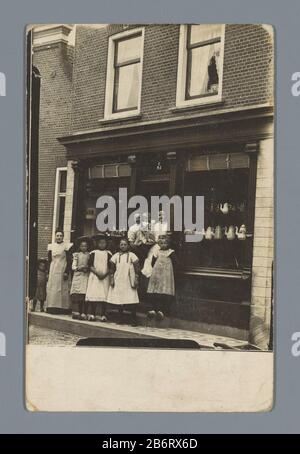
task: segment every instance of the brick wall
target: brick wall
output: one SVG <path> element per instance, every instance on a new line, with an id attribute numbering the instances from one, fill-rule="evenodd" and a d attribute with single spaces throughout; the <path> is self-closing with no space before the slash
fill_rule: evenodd
<path id="1" fill-rule="evenodd" d="M 227 25 L 225 32 L 223 95 L 225 102 L 222 108 L 228 108 L 266 103 L 272 99 L 273 90 L 272 81 L 273 50 L 272 41 L 268 32 L 262 25 Z M 119 25 L 112 25 L 107 27 L 91 26 L 77 26 L 73 100 L 72 131 L 100 128 L 98 120 L 103 119 L 104 111 L 107 55 L 109 35 L 120 31 L 123 27 Z M 145 27 L 144 58 L 142 85 L 142 121 L 171 118 L 179 114 L 169 111 L 175 106 L 179 34 L 180 25 L 149 25 Z M 121 124 L 134 121 L 138 120 L 123 120 Z M 207 111 L 217 107 L 205 107 Z M 189 115 L 189 112 L 183 112 L 179 115 Z"/>
<path id="2" fill-rule="evenodd" d="M 71 96 L 73 49 L 65 44 L 61 43 L 54 45 L 41 47 L 34 49 L 33 64 L 40 70 L 41 78 L 40 109 L 39 152 L 39 180 L 38 203 L 38 256 L 45 256 L 47 245 L 51 240 L 53 215 L 55 183 L 56 167 L 65 167 L 67 164 L 65 148 L 57 142 L 57 137 L 68 133 L 70 129 Z"/>

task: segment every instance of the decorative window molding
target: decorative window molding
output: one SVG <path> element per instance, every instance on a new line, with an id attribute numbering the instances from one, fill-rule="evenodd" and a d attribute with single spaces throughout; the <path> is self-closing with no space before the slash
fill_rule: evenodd
<path id="1" fill-rule="evenodd" d="M 186 165 L 186 171 L 188 172 L 218 170 L 249 168 L 250 164 L 249 157 L 246 153 L 217 153 L 219 154 L 201 155 L 196 155 L 192 156 L 187 160 Z"/>
<path id="2" fill-rule="evenodd" d="M 144 34 L 144 27 L 123 31 L 109 37 L 107 65 L 106 83 L 105 104 L 104 120 L 109 120 L 140 116 L 143 64 Z M 132 93 L 128 93 L 128 88 L 130 81 Z M 123 96 L 127 94 L 127 99 Z"/>
<path id="3" fill-rule="evenodd" d="M 177 79 L 176 108 L 183 108 L 202 105 L 214 104 L 222 101 L 223 64 L 224 58 L 224 48 L 225 24 L 211 24 L 211 31 L 208 24 L 202 24 L 198 25 L 181 25 L 180 30 Z M 199 62 L 206 59 L 207 70 L 198 77 L 198 73 L 201 69 Z M 196 30 L 191 27 L 201 27 Z"/>
<path id="4" fill-rule="evenodd" d="M 65 206 L 66 198 L 67 176 L 67 167 L 60 167 L 56 169 L 55 189 L 54 202 L 53 220 L 52 229 L 52 243 L 55 239 L 55 232 L 58 227 L 64 229 Z"/>
<path id="5" fill-rule="evenodd" d="M 97 165 L 89 168 L 88 173 L 89 171 L 89 179 L 98 179 L 109 178 L 130 177 L 131 175 L 131 168 L 129 164 L 127 163 L 114 163 L 110 164 L 107 164 Z"/>

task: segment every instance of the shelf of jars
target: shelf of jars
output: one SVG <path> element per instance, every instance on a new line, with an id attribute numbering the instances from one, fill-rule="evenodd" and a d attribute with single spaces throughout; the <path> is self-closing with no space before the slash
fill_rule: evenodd
<path id="1" fill-rule="evenodd" d="M 179 243 L 179 255 L 184 267 L 201 267 L 215 269 L 243 270 L 244 266 L 244 262 L 246 249 L 254 237 L 247 229 L 246 219 L 247 209 L 245 201 L 225 202 L 209 201 L 205 203 L 204 222 L 204 228 L 200 230 L 186 230 Z M 187 235 L 199 235 L 198 241 L 187 241 Z"/>

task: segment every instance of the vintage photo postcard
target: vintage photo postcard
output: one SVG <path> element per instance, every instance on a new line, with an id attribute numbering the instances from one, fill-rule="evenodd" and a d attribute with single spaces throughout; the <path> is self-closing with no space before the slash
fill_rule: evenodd
<path id="1" fill-rule="evenodd" d="M 26 285 L 26 408 L 32 411 L 95 411 L 252 412 L 271 411 L 273 404 L 273 357 L 274 181 L 274 32 L 272 26 L 255 24 L 40 24 L 28 26 L 26 31 L 27 53 L 26 222 L 27 236 Z"/>

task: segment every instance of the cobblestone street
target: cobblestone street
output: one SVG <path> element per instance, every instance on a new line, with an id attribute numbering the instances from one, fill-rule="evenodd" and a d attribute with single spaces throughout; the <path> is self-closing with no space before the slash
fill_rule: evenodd
<path id="1" fill-rule="evenodd" d="M 70 345 L 70 346 L 74 345 L 75 346 L 77 342 L 81 337 L 69 333 L 65 333 L 60 331 L 45 328 L 33 325 L 30 325 L 29 330 L 30 344 L 46 345 L 59 346 L 57 345 L 65 346 Z"/>

